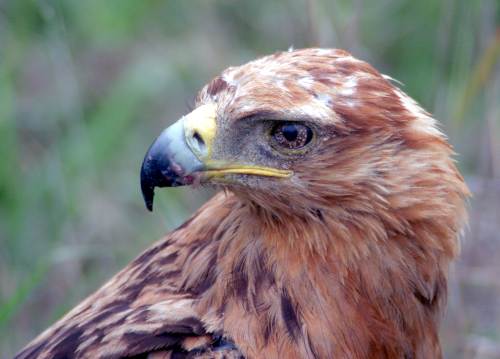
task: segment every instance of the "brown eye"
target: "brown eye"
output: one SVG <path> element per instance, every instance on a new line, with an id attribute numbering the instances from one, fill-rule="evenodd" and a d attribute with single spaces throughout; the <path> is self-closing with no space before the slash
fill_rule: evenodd
<path id="1" fill-rule="evenodd" d="M 308 144 L 311 140 L 313 135 L 312 130 L 308 127 L 302 124 L 298 123 L 282 123 L 274 126 L 271 132 L 271 135 L 276 144 L 282 147 L 289 149 L 299 149 L 303 147 Z"/>

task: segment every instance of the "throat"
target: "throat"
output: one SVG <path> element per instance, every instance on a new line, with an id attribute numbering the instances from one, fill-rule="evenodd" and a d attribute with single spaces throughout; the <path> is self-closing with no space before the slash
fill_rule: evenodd
<path id="1" fill-rule="evenodd" d="M 223 328 L 247 354 L 256 348 L 263 350 L 273 344 L 273 338 L 288 336 L 296 345 L 295 349 L 307 356 L 313 353 L 321 358 L 357 352 L 361 358 L 374 354 L 371 344 L 378 345 L 402 357 L 423 334 L 425 325 L 436 334 L 435 315 L 441 301 L 435 297 L 444 294 L 445 280 L 438 258 L 421 251 L 401 228 L 388 228 L 387 224 L 366 214 L 346 214 L 342 212 L 311 210 L 305 215 L 286 215 L 271 212 L 238 201 L 223 223 L 219 241 L 218 277 L 224 280 L 217 281 L 204 300 L 204 308 L 215 307 L 224 314 L 221 319 Z M 240 318 L 247 323 L 244 330 L 236 325 L 230 318 Z M 418 298 L 417 292 L 426 297 L 427 308 Z M 394 343 L 383 343 L 384 338 L 392 338 Z M 366 347 L 360 347 L 355 343 L 366 343 Z"/>

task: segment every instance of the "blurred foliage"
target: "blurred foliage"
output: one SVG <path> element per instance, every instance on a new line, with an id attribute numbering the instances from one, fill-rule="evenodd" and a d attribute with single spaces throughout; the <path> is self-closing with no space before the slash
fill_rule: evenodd
<path id="1" fill-rule="evenodd" d="M 404 90 L 419 101 L 440 120 L 460 156 L 459 164 L 470 179 L 500 178 L 500 149 L 498 142 L 500 127 L 500 71 L 498 61 L 500 50 L 500 4 L 498 0 L 382 0 L 374 2 L 354 0 L 235 1 L 231 0 L 167 1 L 107 0 L 0 0 L 0 356 L 7 357 L 87 295 L 154 240 L 178 224 L 210 196 L 210 191 L 175 189 L 159 193 L 158 210 L 151 216 L 143 207 L 138 184 L 138 169 L 147 147 L 161 130 L 187 111 L 198 89 L 225 67 L 240 64 L 259 56 L 291 47 L 323 46 L 345 48 L 404 84 Z M 453 339 L 446 335 L 448 356 L 455 357 L 464 347 L 460 339 L 472 333 L 486 335 L 467 321 Z M 500 330 L 488 329 L 486 337 L 498 339 Z M 493 206 L 493 221 L 500 222 L 499 206 Z"/>

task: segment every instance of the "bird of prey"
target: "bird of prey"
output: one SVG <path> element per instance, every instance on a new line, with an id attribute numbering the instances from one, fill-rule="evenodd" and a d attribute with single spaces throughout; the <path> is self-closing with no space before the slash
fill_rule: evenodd
<path id="1" fill-rule="evenodd" d="M 194 110 L 164 130 L 148 150 L 141 168 L 141 186 L 146 205 L 151 211 L 155 187 L 211 185 L 221 190 L 186 222 L 152 246 L 104 285 L 23 349 L 15 358 L 411 358 L 416 359 L 442 358 L 437 328 L 446 299 L 448 267 L 459 251 L 459 239 L 466 216 L 465 204 L 469 192 L 453 160 L 453 151 L 433 118 L 395 84 L 368 64 L 342 50 L 314 48 L 279 52 L 224 71 L 199 92 Z"/>

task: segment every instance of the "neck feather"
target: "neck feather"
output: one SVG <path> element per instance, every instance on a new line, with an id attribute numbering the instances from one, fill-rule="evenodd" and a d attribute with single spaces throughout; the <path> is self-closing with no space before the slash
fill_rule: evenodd
<path id="1" fill-rule="evenodd" d="M 266 347 L 268 339 L 262 338 L 256 333 L 269 331 L 271 327 L 297 339 L 298 350 L 306 352 L 311 350 L 326 356 L 359 351 L 359 358 L 373 353 L 372 344 L 396 356 L 414 351 L 425 341 L 432 341 L 426 347 L 435 348 L 437 344 L 437 319 L 446 294 L 446 275 L 448 263 L 457 253 L 457 229 L 462 218 L 449 219 L 443 222 L 443 217 L 433 219 L 426 215 L 418 216 L 412 211 L 413 218 L 409 219 L 388 209 L 375 213 L 350 210 L 335 206 L 307 211 L 307 215 L 297 215 L 267 210 L 257 204 L 229 194 L 232 210 L 221 224 L 219 254 L 219 273 L 225 280 L 218 282 L 206 299 L 205 307 L 218 306 L 222 312 L 246 318 L 250 326 L 255 325 L 255 333 L 245 333 L 256 342 L 247 348 Z M 356 343 L 373 343 L 365 347 L 356 347 Z M 230 328 L 233 324 L 225 322 L 224 327 Z M 432 357 L 436 353 L 423 353 Z"/>

